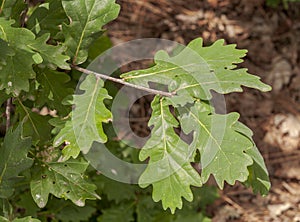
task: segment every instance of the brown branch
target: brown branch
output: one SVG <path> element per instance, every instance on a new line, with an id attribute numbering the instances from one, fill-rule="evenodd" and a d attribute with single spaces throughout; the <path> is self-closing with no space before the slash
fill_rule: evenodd
<path id="1" fill-rule="evenodd" d="M 152 93 L 156 95 L 166 96 L 167 97 L 171 97 L 175 95 L 175 93 L 173 93 L 157 90 L 141 86 L 136 85 L 125 81 L 122 79 L 115 78 L 104 74 L 99 73 L 89 70 L 79 67 L 75 65 L 71 65 L 73 68 L 83 73 L 88 74 L 94 75 L 99 78 L 108 80 L 124 85 L 137 89 Z"/>
<path id="2" fill-rule="evenodd" d="M 8 130 L 11 124 L 11 110 L 12 98 L 11 98 L 7 99 L 5 114 L 6 114 L 6 132 L 8 132 Z"/>

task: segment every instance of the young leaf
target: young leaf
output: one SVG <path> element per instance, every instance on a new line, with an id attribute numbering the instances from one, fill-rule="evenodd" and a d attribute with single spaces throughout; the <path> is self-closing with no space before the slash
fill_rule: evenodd
<path id="1" fill-rule="evenodd" d="M 107 23 L 116 18 L 119 12 L 120 6 L 117 4 L 115 4 L 115 0 L 63 0 L 62 3 L 64 9 L 67 15 L 70 19 L 70 25 L 63 24 L 63 33 L 65 37 L 65 43 L 64 43 L 67 47 L 67 53 L 73 60 L 72 64 L 80 64 L 86 61 L 88 54 L 88 49 L 93 40 L 97 39 L 102 33 L 102 27 Z"/>
<path id="2" fill-rule="evenodd" d="M 181 140 L 179 136 L 175 133 L 174 128 L 178 126 L 178 123 L 169 110 L 169 104 L 167 100 L 156 96 L 152 103 L 152 115 L 148 126 L 155 125 L 151 132 L 151 136 L 142 149 L 140 153 L 140 160 L 144 160 L 150 157 L 148 165 L 146 169 L 141 176 L 139 180 L 140 186 L 144 188 L 151 184 L 153 187 L 153 199 L 156 203 L 161 200 L 164 209 L 170 208 L 172 213 L 174 213 L 176 208 L 182 209 L 182 196 L 189 201 L 192 201 L 193 197 L 190 187 L 191 185 L 200 187 L 202 185 L 200 176 L 191 165 L 191 161 L 192 155 L 187 144 Z"/>
<path id="3" fill-rule="evenodd" d="M 88 75 L 80 85 L 79 89 L 84 91 L 84 93 L 79 95 L 74 95 L 74 101 L 75 109 L 72 114 L 72 121 L 67 123 L 66 125 L 55 139 L 55 146 L 57 146 L 63 142 L 67 140 L 67 144 L 70 144 L 69 148 L 73 147 L 76 151 L 69 151 L 73 154 L 71 156 L 77 153 L 79 147 L 82 152 L 87 153 L 91 147 L 93 140 L 102 143 L 107 142 L 107 137 L 103 130 L 102 123 L 107 123 L 112 119 L 112 115 L 110 111 L 106 108 L 103 101 L 111 98 L 108 94 L 107 90 L 103 88 L 104 82 L 100 79 L 92 75 Z M 67 133 L 69 136 L 63 135 Z M 76 140 L 77 145 L 74 144 Z"/>
<path id="4" fill-rule="evenodd" d="M 235 131 L 234 126 L 239 117 L 238 113 L 231 113 L 226 115 L 212 114 L 202 111 L 201 102 L 195 102 L 194 106 L 190 108 L 186 108 L 186 113 L 184 113 L 180 119 L 181 126 L 185 133 L 189 133 L 193 131 L 193 141 L 190 147 L 195 150 L 198 149 L 200 153 L 202 170 L 201 175 L 203 182 L 207 181 L 210 175 L 213 175 L 220 188 L 223 188 L 225 180 L 232 185 L 234 184 L 236 180 L 243 182 L 247 180 L 249 173 L 247 167 L 253 164 L 251 157 L 244 152 L 253 146 L 252 142 L 246 137 Z"/>
<path id="5" fill-rule="evenodd" d="M 6 198 L 10 197 L 13 193 L 14 189 L 14 185 L 17 180 L 20 179 L 19 174 L 23 171 L 31 167 L 32 163 L 33 163 L 32 159 L 28 158 L 27 155 L 28 152 L 31 147 L 31 140 L 28 138 L 22 138 L 22 128 L 20 124 L 15 130 L 16 131 L 9 130 L 6 135 L 4 139 L 3 145 L 0 149 L 0 198 Z"/>
<path id="6" fill-rule="evenodd" d="M 32 196 L 34 200 L 40 208 L 45 207 L 48 201 L 48 197 L 50 193 L 59 198 L 69 199 L 78 206 L 85 206 L 85 199 L 90 199 L 95 200 L 100 198 L 95 192 L 96 186 L 92 184 L 85 181 L 83 175 L 82 175 L 86 170 L 88 163 L 82 160 L 71 160 L 73 161 L 61 162 L 56 162 L 44 163 L 45 165 L 42 170 L 36 173 L 30 184 L 31 192 Z"/>
<path id="7" fill-rule="evenodd" d="M 255 88 L 263 91 L 267 91 L 271 89 L 269 86 L 261 82 L 259 77 L 248 74 L 246 69 L 236 69 L 236 64 L 242 62 L 240 58 L 245 56 L 246 50 L 241 50 L 235 49 L 235 45 L 231 45 L 223 46 L 224 40 L 219 40 L 209 47 L 203 47 L 202 39 L 198 38 L 189 43 L 180 53 L 173 57 L 171 57 L 164 51 L 157 52 L 155 56 L 155 66 L 145 70 L 132 71 L 122 75 L 121 76 L 124 80 L 141 86 L 149 87 L 149 82 L 153 82 L 168 85 L 169 87 L 169 91 L 179 94 L 189 94 L 190 96 L 206 100 L 211 99 L 210 89 L 223 94 L 233 92 L 242 91 L 241 86 L 245 86 Z"/>

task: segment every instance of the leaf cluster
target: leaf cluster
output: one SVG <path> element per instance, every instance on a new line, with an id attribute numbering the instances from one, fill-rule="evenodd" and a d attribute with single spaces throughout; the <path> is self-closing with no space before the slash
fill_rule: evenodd
<path id="1" fill-rule="evenodd" d="M 246 50 L 237 50 L 234 45 L 224 45 L 224 41 L 220 40 L 205 48 L 201 38 L 195 39 L 175 55 L 171 57 L 166 51 L 157 51 L 154 60 L 154 64 L 151 68 L 123 73 L 120 81 L 143 89 L 150 88 L 153 83 L 165 85 L 170 96 L 155 95 L 151 104 L 152 112 L 148 125 L 152 128 L 150 137 L 142 149 L 138 151 L 119 142 L 112 141 L 113 136 L 107 129 L 114 118 L 107 104 L 113 99 L 113 93 L 99 76 L 88 74 L 82 78 L 76 67 L 84 67 L 110 45 L 109 38 L 105 36 L 103 26 L 117 17 L 120 7 L 114 0 L 47 0 L 37 4 L 30 1 L 0 0 L 0 102 L 1 107 L 0 132 L 0 221 L 86 221 L 90 220 L 107 221 L 209 221 L 205 213 L 205 207 L 217 198 L 216 188 L 205 185 L 210 177 L 214 178 L 219 188 L 223 189 L 225 181 L 232 186 L 237 180 L 253 188 L 254 192 L 266 195 L 270 187 L 268 173 L 262 157 L 252 138 L 252 131 L 239 121 L 239 113 L 217 114 L 212 103 L 212 91 L 221 94 L 242 91 L 243 86 L 265 91 L 271 90 L 269 86 L 261 82 L 259 77 L 248 73 L 246 68 L 236 68 L 246 54 Z M 137 163 L 148 163 L 146 168 L 139 177 L 139 186 L 124 184 L 105 178 L 99 171 L 95 171 L 85 159 L 83 154 L 88 154 L 95 143 L 106 144 L 120 159 Z M 176 129 L 180 128 L 182 134 L 190 134 L 191 142 L 184 141 Z M 74 94 L 77 84 L 79 93 Z M 174 214 L 177 208 L 181 209 Z"/>

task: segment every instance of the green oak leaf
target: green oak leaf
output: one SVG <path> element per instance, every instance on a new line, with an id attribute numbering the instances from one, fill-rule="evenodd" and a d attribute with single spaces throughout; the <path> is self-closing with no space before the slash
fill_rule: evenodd
<path id="1" fill-rule="evenodd" d="M 66 204 L 66 200 L 61 200 L 59 201 L 51 201 L 47 207 L 48 207 L 54 210 L 55 210 L 56 207 L 58 210 L 56 214 L 55 212 L 55 217 L 59 220 L 65 222 L 76 222 L 89 221 L 89 219 L 97 210 L 96 208 L 91 206 L 87 205 L 83 207 L 79 207 L 77 206 L 72 203 Z M 63 208 L 59 207 L 62 205 L 66 207 Z"/>
<path id="2" fill-rule="evenodd" d="M 13 222 L 40 222 L 40 220 L 38 219 L 33 218 L 30 216 L 22 218 L 15 218 L 15 219 L 11 221 Z M 0 221 L 3 222 L 10 222 L 11 220 L 5 218 L 1 216 L 0 217 Z"/>
<path id="3" fill-rule="evenodd" d="M 253 160 L 253 165 L 249 166 L 248 168 L 249 172 L 249 176 L 246 182 L 244 183 L 248 186 L 251 186 L 254 192 L 255 193 L 259 193 L 262 195 L 267 195 L 271 186 L 271 183 L 270 183 L 268 171 L 264 162 L 263 158 L 255 144 L 252 138 L 253 134 L 251 130 L 246 126 L 243 124 L 239 122 L 237 122 L 234 126 L 235 130 L 246 136 L 252 141 L 253 145 L 253 146 L 245 151 Z"/>
<path id="4" fill-rule="evenodd" d="M 80 153 L 80 147 L 78 146 L 76 137 L 74 133 L 73 124 L 71 120 L 67 120 L 65 123 L 64 127 L 61 129 L 54 139 L 54 147 L 58 147 L 60 144 L 65 143 L 65 145 L 62 151 L 63 157 L 63 161 L 65 161 L 71 158 L 72 156 L 75 160 L 77 158 Z"/>
<path id="5" fill-rule="evenodd" d="M 119 4 L 115 4 L 115 0 L 63 0 L 62 3 L 64 9 L 67 15 L 70 19 L 70 25 L 63 24 L 63 33 L 65 37 L 65 41 L 64 45 L 67 46 L 67 54 L 73 59 L 72 64 L 80 64 L 86 61 L 88 54 L 88 50 L 91 43 L 101 35 L 103 31 L 102 28 L 105 24 L 116 18 L 119 12 L 120 8 Z"/>
<path id="6" fill-rule="evenodd" d="M 4 18 L 0 18 L 0 33 L 1 45 L 5 45 L 2 41 L 6 41 L 5 51 L 0 53 L 5 56 L 0 60 L 0 90 L 5 89 L 7 94 L 14 93 L 12 94 L 18 95 L 22 90 L 29 92 L 29 79 L 33 79 L 36 75 L 33 69 L 32 65 L 43 63 L 53 68 L 59 67 L 63 69 L 69 69 L 69 65 L 65 62 L 70 58 L 68 56 L 62 55 L 64 49 L 60 46 L 54 46 L 46 44 L 50 34 L 46 34 L 36 39 L 34 34 L 26 28 L 18 28 L 12 27 L 14 20 L 5 20 Z M 5 61 L 3 61 L 4 57 Z"/>
<path id="7" fill-rule="evenodd" d="M 66 83 L 70 81 L 70 76 L 63 72 L 58 72 L 53 70 L 47 69 L 37 69 L 37 80 L 39 84 L 39 87 L 37 91 L 37 103 L 39 107 L 46 105 L 50 109 L 58 111 L 58 115 L 62 116 L 66 116 L 70 111 L 70 106 L 63 105 L 63 100 L 68 96 L 72 94 L 73 90 L 67 87 Z"/>
<path id="8" fill-rule="evenodd" d="M 22 138 L 22 128 L 20 124 L 14 131 L 9 130 L 5 136 L 3 144 L 0 150 L 0 198 L 8 198 L 13 194 L 14 190 L 14 184 L 21 178 L 19 175 L 21 172 L 31 167 L 33 160 L 27 157 L 27 155 L 31 147 L 31 142 L 30 138 Z"/>
<path id="9" fill-rule="evenodd" d="M 29 136 L 31 137 L 33 142 L 37 144 L 39 143 L 42 144 L 50 140 L 51 138 L 51 131 L 52 127 L 48 123 L 48 122 L 51 118 L 49 115 L 45 116 L 43 116 L 38 113 L 34 112 L 29 108 L 24 105 L 18 97 L 15 102 L 16 108 L 16 112 L 19 116 L 20 120 L 24 121 L 23 122 L 23 135 L 25 136 Z"/>
<path id="10" fill-rule="evenodd" d="M 156 96 L 152 103 L 152 115 L 149 122 L 149 126 L 153 125 L 154 127 L 151 132 L 151 136 L 142 149 L 139 156 L 141 161 L 145 160 L 150 157 L 148 165 L 146 169 L 141 176 L 139 180 L 139 185 L 143 188 L 151 184 L 153 187 L 153 192 L 152 196 L 154 201 L 157 202 L 161 200 L 164 209 L 170 208 L 171 212 L 174 213 L 176 208 L 182 209 L 182 197 L 189 201 L 192 201 L 193 197 L 190 186 L 201 186 L 202 184 L 200 176 L 191 165 L 192 154 L 189 149 L 188 144 L 181 140 L 179 136 L 175 133 L 174 128 L 178 126 L 178 123 L 169 110 L 169 103 L 166 99 Z"/>
<path id="11" fill-rule="evenodd" d="M 13 19 L 17 21 L 18 25 L 20 24 L 22 16 L 21 17 L 22 11 L 26 9 L 26 5 L 24 1 L 14 0 L 0 0 L 0 6 L 1 4 L 0 12 L 0 16 L 3 16 L 8 19 Z"/>
<path id="12" fill-rule="evenodd" d="M 95 182 L 98 188 L 100 188 L 101 192 L 106 195 L 108 200 L 111 201 L 115 201 L 116 203 L 120 203 L 121 201 L 128 200 L 133 200 L 135 199 L 135 195 L 136 187 L 131 184 L 125 184 L 108 178 L 102 175 L 96 177 L 96 181 Z"/>
<path id="13" fill-rule="evenodd" d="M 204 213 L 198 212 L 195 210 L 182 210 L 184 211 L 180 211 L 176 216 L 176 219 L 173 220 L 173 222 L 187 222 L 185 221 L 192 222 L 211 222 L 211 220 L 207 217 L 202 214 Z"/>
<path id="14" fill-rule="evenodd" d="M 33 51 L 38 53 L 41 57 L 43 59 L 41 63 L 43 62 L 46 65 L 52 68 L 52 69 L 56 69 L 58 67 L 62 69 L 69 70 L 70 68 L 69 64 L 66 61 L 70 59 L 68 56 L 64 55 L 63 54 L 65 50 L 64 47 L 63 47 L 59 45 L 55 46 L 47 44 L 47 42 L 51 36 L 49 35 L 51 34 L 47 33 L 39 37 L 34 41 L 31 43 L 27 43 L 28 47 L 32 49 Z"/>
<path id="15" fill-rule="evenodd" d="M 216 114 L 209 114 L 209 112 L 203 112 L 202 106 L 201 102 L 195 102 L 194 106 L 187 108 L 180 118 L 181 127 L 185 133 L 189 133 L 193 131 L 193 141 L 190 146 L 191 149 L 195 151 L 198 149 L 201 157 L 201 168 L 202 166 L 201 176 L 204 183 L 208 180 L 210 175 L 213 175 L 219 187 L 223 188 L 225 181 L 232 185 L 234 184 L 236 180 L 243 182 L 247 180 L 249 174 L 248 167 L 253 164 L 253 160 L 245 151 L 253 146 L 252 142 L 246 137 L 235 131 L 234 125 L 237 121 L 239 117 L 239 113 L 232 113 L 224 115 Z"/>
<path id="16" fill-rule="evenodd" d="M 149 82 L 159 83 L 169 86 L 168 90 L 179 95 L 187 95 L 206 100 L 211 98 L 210 89 L 222 94 L 233 92 L 243 91 L 242 90 L 241 86 L 245 86 L 258 89 L 264 91 L 268 91 L 272 88 L 261 82 L 259 77 L 247 73 L 247 69 L 237 69 L 235 65 L 243 61 L 241 58 L 245 56 L 247 50 L 241 50 L 235 49 L 235 45 L 223 45 L 225 40 L 219 40 L 209 47 L 203 47 L 203 40 L 199 38 L 192 41 L 180 52 L 175 56 L 171 57 L 164 51 L 157 52 L 154 59 L 155 61 L 155 65 L 149 69 L 132 71 L 121 75 L 121 76 L 125 81 L 146 87 L 149 87 Z"/>
<path id="17" fill-rule="evenodd" d="M 97 78 L 93 75 L 88 75 L 81 83 L 79 89 L 85 92 L 81 94 L 74 95 L 73 104 L 76 106 L 72 113 L 72 120 L 69 122 L 67 122 L 65 128 L 62 129 L 62 132 L 57 135 L 55 139 L 55 146 L 57 146 L 65 141 L 70 145 L 69 148 L 74 147 L 75 151 L 69 151 L 73 154 L 70 156 L 74 156 L 74 153 L 78 152 L 78 146 L 83 153 L 87 153 L 90 149 L 93 141 L 103 143 L 107 141 L 107 137 L 103 129 L 102 124 L 108 122 L 112 120 L 112 116 L 111 112 L 107 109 L 104 103 L 104 99 L 108 99 L 112 98 L 108 94 L 107 90 L 103 88 L 104 82 L 99 78 Z M 77 145 L 74 144 L 76 140 Z"/>
<path id="18" fill-rule="evenodd" d="M 25 213 L 21 215 L 27 216 L 31 216 L 36 217 L 38 212 L 39 212 L 40 208 L 38 208 L 38 207 L 33 200 L 32 196 L 31 196 L 30 192 L 25 192 L 19 195 L 19 201 L 15 204 L 17 205 L 19 209 L 23 209 L 25 212 Z"/>
<path id="19" fill-rule="evenodd" d="M 91 200 L 100 199 L 100 197 L 95 193 L 96 187 L 95 185 L 87 182 L 84 178 L 83 174 L 86 170 L 89 164 L 83 160 L 70 160 L 65 162 L 56 162 L 44 163 L 45 166 L 40 167 L 38 172 L 36 172 L 30 184 L 31 192 L 33 198 L 37 205 L 41 208 L 45 207 L 48 201 L 48 197 L 50 193 L 59 198 L 70 199 L 75 205 L 80 206 L 84 206 L 86 198 Z"/>
<path id="20" fill-rule="evenodd" d="M 56 37 L 57 33 L 61 31 L 60 25 L 64 24 L 63 23 L 68 21 L 68 19 L 62 6 L 62 2 L 60 1 L 56 1 L 48 0 L 42 4 L 37 7 L 33 12 L 28 19 L 26 23 L 28 29 L 29 29 L 35 34 L 39 36 L 40 36 L 46 33 L 50 33 L 52 37 Z"/>
<path id="21" fill-rule="evenodd" d="M 121 203 L 116 206 L 114 206 L 108 209 L 101 210 L 103 214 L 97 218 L 97 221 L 100 222 L 121 222 L 119 221 L 126 222 L 131 222 L 135 221 L 133 215 L 134 210 L 133 207 L 134 207 L 133 204 L 127 203 Z"/>

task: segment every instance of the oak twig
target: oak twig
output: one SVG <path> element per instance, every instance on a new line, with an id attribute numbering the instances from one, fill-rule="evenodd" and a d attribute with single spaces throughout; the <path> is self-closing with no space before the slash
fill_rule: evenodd
<path id="1" fill-rule="evenodd" d="M 141 86 L 136 85 L 125 81 L 121 79 L 116 78 L 103 74 L 99 73 L 86 69 L 79 67 L 75 65 L 71 65 L 73 68 L 83 73 L 87 74 L 91 74 L 96 76 L 96 77 L 108 80 L 124 85 L 141 90 L 152 93 L 158 95 L 169 97 L 171 97 L 175 95 L 175 93 L 173 93 L 157 90 Z"/>

